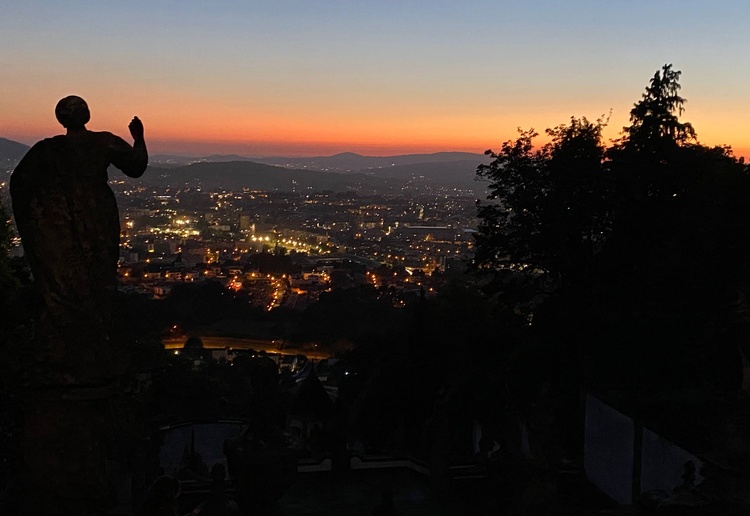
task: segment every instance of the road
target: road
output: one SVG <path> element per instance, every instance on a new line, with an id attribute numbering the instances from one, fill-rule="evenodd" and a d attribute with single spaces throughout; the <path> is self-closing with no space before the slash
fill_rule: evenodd
<path id="1" fill-rule="evenodd" d="M 289 355 L 303 354 L 310 359 L 320 360 L 321 359 L 330 358 L 330 354 L 315 350 L 292 348 L 279 349 L 279 345 L 283 342 L 281 340 L 261 339 L 241 338 L 206 336 L 199 336 L 205 349 L 223 349 L 227 347 L 234 349 L 251 349 L 259 351 L 263 350 L 269 353 L 273 353 Z M 188 337 L 182 337 L 162 338 L 162 343 L 166 349 L 181 349 Z"/>

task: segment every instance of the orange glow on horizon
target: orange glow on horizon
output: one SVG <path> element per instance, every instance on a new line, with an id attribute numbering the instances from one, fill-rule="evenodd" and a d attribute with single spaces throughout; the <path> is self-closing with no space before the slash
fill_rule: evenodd
<path id="1" fill-rule="evenodd" d="M 490 107 L 470 105 L 442 111 L 435 106 L 413 107 L 397 103 L 384 108 L 375 104 L 353 103 L 342 106 L 307 104 L 298 100 L 263 104 L 262 100 L 215 99 L 210 96 L 165 89 L 156 91 L 133 93 L 125 95 L 79 92 L 88 102 L 93 115 L 88 129 L 114 132 L 129 141 L 127 125 L 133 115 L 139 116 L 145 124 L 147 143 L 152 154 L 182 154 L 186 155 L 237 154 L 251 157 L 328 155 L 343 152 L 354 152 L 367 155 L 386 155 L 456 151 L 481 153 L 488 149 L 499 150 L 502 142 L 517 137 L 516 127 L 535 128 L 540 134 L 536 141 L 539 146 L 547 141 L 544 128 L 568 123 L 571 113 L 585 113 L 590 120 L 596 119 L 603 110 L 591 104 L 584 110 L 576 109 L 572 102 L 559 105 L 540 99 L 531 112 L 505 105 Z M 29 143 L 63 132 L 53 115 L 55 101 L 44 96 L 45 101 L 28 104 L 7 99 L 3 106 L 5 116 L 0 122 L 0 136 Z M 750 141 L 738 141 L 738 137 L 746 134 L 740 118 L 727 116 L 728 109 L 701 110 L 697 106 L 683 117 L 697 128 L 699 141 L 706 145 L 732 145 L 736 156 L 750 156 Z M 618 107 L 604 131 L 605 144 L 617 138 L 623 126 L 628 125 L 628 109 Z"/>

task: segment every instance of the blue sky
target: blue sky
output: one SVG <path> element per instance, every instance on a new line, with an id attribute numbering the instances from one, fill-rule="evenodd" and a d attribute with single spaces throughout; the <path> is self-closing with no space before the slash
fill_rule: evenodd
<path id="1" fill-rule="evenodd" d="M 639 1 L 491 2 L 394 1 L 216 2 L 174 1 L 152 2 L 67 1 L 64 5 L 26 0 L 6 2 L 0 20 L 0 67 L 5 73 L 0 85 L 0 136 L 28 141 L 59 131 L 49 108 L 64 95 L 77 92 L 92 106 L 92 127 L 121 132 L 132 112 L 143 119 L 154 146 L 162 150 L 194 149 L 262 153 L 311 153 L 345 150 L 381 154 L 393 151 L 482 150 L 514 136 L 516 126 L 543 128 L 565 122 L 572 115 L 594 118 L 613 110 L 609 137 L 615 137 L 652 74 L 667 61 L 682 71 L 683 94 L 688 100 L 685 119 L 694 123 L 701 141 L 750 149 L 750 135 L 744 123 L 750 113 L 746 90 L 750 77 L 745 61 L 750 53 L 750 37 L 745 27 L 750 9 L 744 2 Z"/>

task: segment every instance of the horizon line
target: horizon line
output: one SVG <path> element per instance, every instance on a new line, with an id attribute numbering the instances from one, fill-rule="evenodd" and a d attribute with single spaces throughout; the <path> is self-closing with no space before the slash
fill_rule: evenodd
<path id="1" fill-rule="evenodd" d="M 151 138 L 146 135 L 146 141 L 151 156 L 167 155 L 191 158 L 201 158 L 232 155 L 248 159 L 329 157 L 349 153 L 365 157 L 382 158 L 409 155 L 431 155 L 443 153 L 464 153 L 482 155 L 489 149 L 498 149 L 507 139 L 499 139 L 493 144 L 482 147 L 463 144 L 451 145 L 441 144 L 408 144 L 380 143 L 304 142 L 297 143 L 274 141 L 263 141 L 249 142 L 225 140 L 190 140 Z M 0 136 L 2 138 L 29 146 L 54 135 L 39 137 L 35 135 Z M 736 158 L 750 161 L 750 148 L 739 148 L 728 144 Z M 710 148 L 716 146 L 697 142 Z M 544 143 L 540 142 L 537 147 L 541 148 Z"/>

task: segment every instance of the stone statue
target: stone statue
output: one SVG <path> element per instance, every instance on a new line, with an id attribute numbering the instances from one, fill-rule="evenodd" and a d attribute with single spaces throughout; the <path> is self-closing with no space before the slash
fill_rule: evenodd
<path id="1" fill-rule="evenodd" d="M 119 254 L 119 215 L 114 195 L 107 183 L 110 163 L 132 178 L 144 174 L 148 159 L 142 122 L 135 116 L 128 127 L 134 140 L 133 146 L 111 133 L 88 131 L 85 126 L 90 117 L 88 106 L 81 97 L 69 96 L 58 102 L 55 111 L 57 119 L 67 130 L 66 134 L 42 140 L 32 147 L 14 170 L 9 184 L 16 223 L 33 276 L 43 298 L 43 311 L 30 347 L 27 375 L 20 394 L 24 417 L 24 461 L 22 479 L 24 491 L 21 514 L 52 516 L 76 514 L 106 515 L 116 501 L 112 499 L 112 479 L 107 478 L 107 448 L 118 444 L 128 403 L 119 379 L 128 368 L 119 338 L 112 334 L 112 322 L 116 293 L 116 267 Z"/>
<path id="2" fill-rule="evenodd" d="M 143 125 L 136 116 L 128 126 L 134 141 L 133 146 L 109 132 L 95 132 L 85 129 L 90 116 L 86 102 L 76 95 L 61 99 L 55 109 L 56 118 L 67 130 L 66 134 L 42 140 L 32 147 L 14 170 L 10 182 L 10 190 L 16 223 L 32 273 L 44 299 L 45 312 L 41 324 L 42 355 L 39 361 L 45 382 L 75 385 L 100 383 L 118 375 L 121 358 L 113 346 L 110 333 L 113 305 L 116 292 L 116 265 L 119 255 L 119 215 L 114 195 L 108 184 L 108 168 L 111 163 L 132 178 L 144 174 L 148 160 Z"/>

